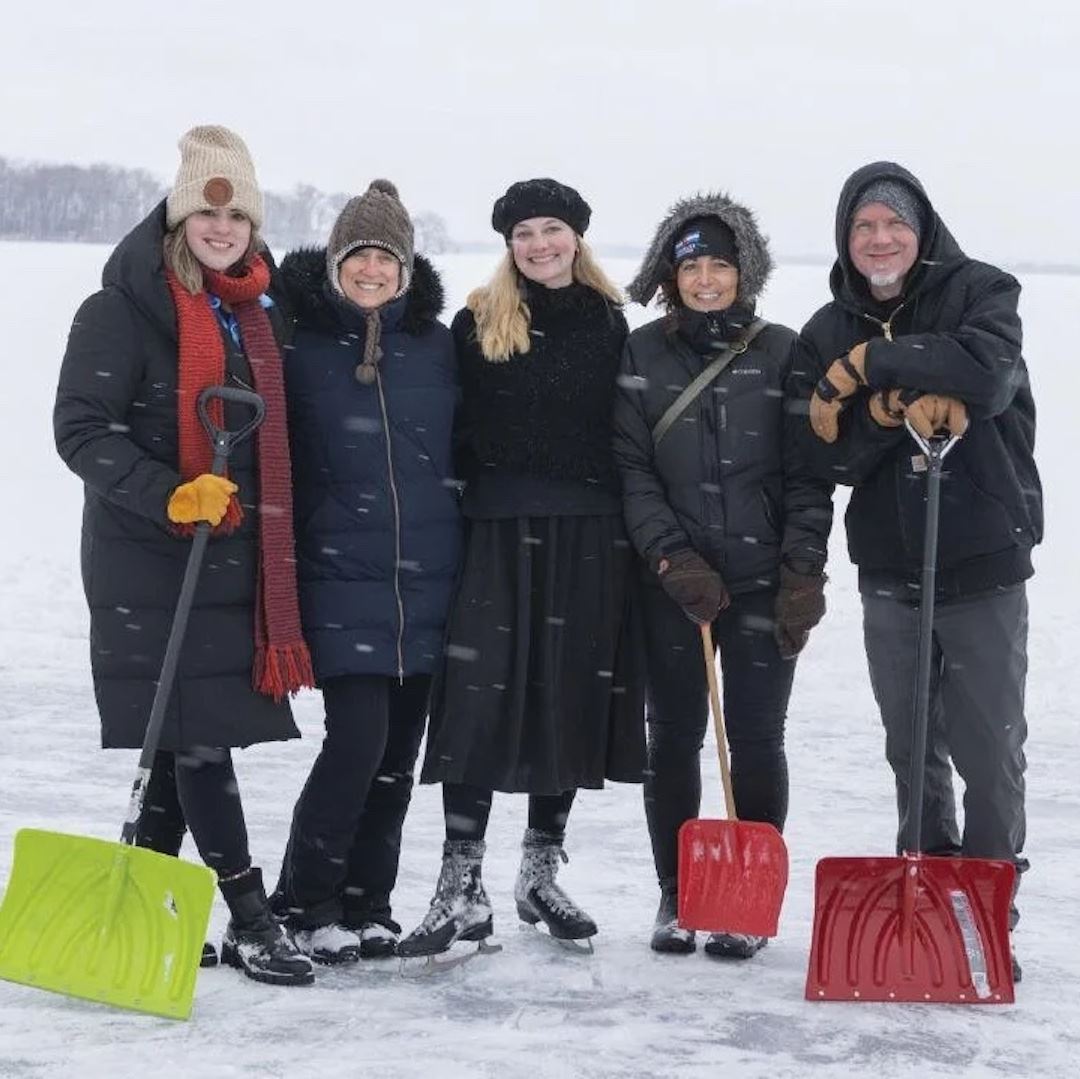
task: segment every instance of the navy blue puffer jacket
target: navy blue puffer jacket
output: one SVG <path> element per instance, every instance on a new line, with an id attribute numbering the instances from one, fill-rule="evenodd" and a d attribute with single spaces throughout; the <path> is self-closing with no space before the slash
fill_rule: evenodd
<path id="1" fill-rule="evenodd" d="M 298 570 L 303 625 L 319 681 L 348 674 L 407 675 L 432 672 L 442 652 L 444 626 L 461 550 L 459 499 L 452 472 L 451 439 L 459 391 L 452 337 L 437 318 L 444 301 L 438 273 L 421 255 L 416 257 L 412 282 L 405 296 L 382 307 L 379 376 L 372 386 L 359 383 L 354 373 L 363 356 L 366 327 L 363 311 L 339 297 L 327 284 L 324 250 L 303 250 L 287 254 L 281 268 L 282 301 L 293 317 L 294 333 L 285 364 L 292 453 Z"/>

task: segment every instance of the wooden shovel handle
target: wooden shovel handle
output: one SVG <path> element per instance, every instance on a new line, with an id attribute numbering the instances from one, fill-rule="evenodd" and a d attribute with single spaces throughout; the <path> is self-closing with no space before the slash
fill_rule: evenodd
<path id="1" fill-rule="evenodd" d="M 737 820 L 728 755 L 726 733 L 720 700 L 715 668 L 715 657 L 710 624 L 706 622 L 700 626 L 703 654 L 722 782 L 727 817 L 731 820 Z"/>

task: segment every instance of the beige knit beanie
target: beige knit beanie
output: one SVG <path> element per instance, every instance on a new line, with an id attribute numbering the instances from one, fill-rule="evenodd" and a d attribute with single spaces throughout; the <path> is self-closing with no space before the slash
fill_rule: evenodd
<path id="1" fill-rule="evenodd" d="M 331 231 L 327 247 L 327 274 L 333 288 L 340 294 L 344 294 L 339 281 L 339 266 L 351 254 L 362 247 L 377 247 L 389 251 L 402 263 L 400 286 L 394 298 L 398 298 L 408 290 L 412 275 L 414 251 L 414 229 L 410 218 L 400 200 L 396 186 L 387 179 L 375 179 L 365 193 L 350 200 L 342 210 Z"/>
<path id="2" fill-rule="evenodd" d="M 181 159 L 175 183 L 166 200 L 166 225 L 171 230 L 191 214 L 205 209 L 226 208 L 240 210 L 248 216 L 256 229 L 260 229 L 263 221 L 263 198 L 257 184 L 253 163 L 246 145 L 238 135 L 221 126 L 197 126 L 185 133 L 179 141 Z"/>

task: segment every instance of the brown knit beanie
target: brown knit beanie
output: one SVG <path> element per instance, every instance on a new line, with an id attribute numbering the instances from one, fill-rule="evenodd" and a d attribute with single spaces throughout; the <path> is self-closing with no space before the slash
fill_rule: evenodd
<path id="1" fill-rule="evenodd" d="M 179 141 L 181 160 L 175 183 L 166 200 L 166 225 L 171 230 L 191 214 L 202 210 L 221 208 L 236 209 L 247 215 L 256 229 L 261 228 L 263 220 L 263 198 L 257 184 L 253 163 L 246 145 L 238 135 L 221 126 L 198 126 L 185 133 Z"/>
<path id="2" fill-rule="evenodd" d="M 378 179 L 372 181 L 366 192 L 351 199 L 342 210 L 331 231 L 326 254 L 328 279 L 337 293 L 344 295 L 339 279 L 340 264 L 359 248 L 374 247 L 386 250 L 395 256 L 401 264 L 401 281 L 395 299 L 407 292 L 412 277 L 414 235 L 413 224 L 399 197 L 396 186 L 388 180 Z"/>

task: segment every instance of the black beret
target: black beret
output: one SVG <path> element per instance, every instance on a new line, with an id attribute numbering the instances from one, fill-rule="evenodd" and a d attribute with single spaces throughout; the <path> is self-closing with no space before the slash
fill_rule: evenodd
<path id="1" fill-rule="evenodd" d="M 521 221 L 535 217 L 552 217 L 564 221 L 579 235 L 584 234 L 590 221 L 591 211 L 590 207 L 576 190 L 549 178 L 536 178 L 512 184 L 504 195 L 495 202 L 492 215 L 492 227 L 508 240 L 515 225 Z"/>

